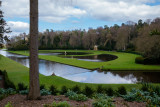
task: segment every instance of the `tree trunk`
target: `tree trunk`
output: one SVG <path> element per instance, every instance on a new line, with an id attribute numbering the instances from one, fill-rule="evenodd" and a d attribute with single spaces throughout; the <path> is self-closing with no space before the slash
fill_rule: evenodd
<path id="1" fill-rule="evenodd" d="M 29 90 L 28 99 L 31 100 L 35 100 L 40 98 L 40 94 L 39 79 L 39 73 L 38 69 L 39 71 L 38 62 L 38 0 L 30 0 L 30 66 L 29 77 L 29 81 L 30 85 L 29 86 Z"/>

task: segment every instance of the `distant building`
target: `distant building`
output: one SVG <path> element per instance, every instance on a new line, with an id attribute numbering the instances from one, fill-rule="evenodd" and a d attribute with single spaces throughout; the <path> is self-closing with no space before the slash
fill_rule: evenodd
<path id="1" fill-rule="evenodd" d="M 96 44 L 94 47 L 95 52 L 96 51 L 98 50 L 98 46 Z"/>

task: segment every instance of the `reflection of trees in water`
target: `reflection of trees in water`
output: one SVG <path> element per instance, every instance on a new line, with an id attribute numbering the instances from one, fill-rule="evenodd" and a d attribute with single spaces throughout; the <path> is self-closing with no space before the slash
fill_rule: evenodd
<path id="1" fill-rule="evenodd" d="M 45 69 L 46 71 L 45 72 L 49 74 L 52 70 L 53 72 L 54 65 L 55 67 L 55 62 L 45 61 Z"/>
<path id="2" fill-rule="evenodd" d="M 122 78 L 126 78 L 130 79 L 137 78 L 137 80 L 141 82 L 141 81 L 148 82 L 156 83 L 160 83 L 160 78 L 159 80 L 160 72 L 110 72 L 114 75 L 118 75 L 122 77 Z"/>

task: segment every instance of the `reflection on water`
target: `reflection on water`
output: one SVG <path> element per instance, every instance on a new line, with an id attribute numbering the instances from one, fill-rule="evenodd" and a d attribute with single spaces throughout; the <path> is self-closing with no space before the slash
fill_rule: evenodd
<path id="1" fill-rule="evenodd" d="M 77 58 L 79 60 L 89 61 L 96 62 L 102 62 L 114 60 L 118 58 L 118 57 L 114 55 L 104 54 L 99 54 L 101 55 L 86 56 L 65 56 L 65 58 Z"/>
<path id="2" fill-rule="evenodd" d="M 113 83 L 117 84 L 124 83 L 136 83 L 141 81 L 157 83 L 160 83 L 160 79 L 159 78 L 160 72 L 138 72 L 140 73 L 134 72 L 98 72 L 97 70 L 93 71 L 92 71 L 85 69 L 80 68 L 67 65 L 54 62 L 43 60 L 39 60 L 39 72 L 44 75 L 46 76 L 50 76 L 53 74 L 73 81 L 87 83 L 106 83 L 110 84 Z M 0 50 L 0 54 L 1 54 L 24 65 L 27 67 L 29 67 L 29 57 L 26 56 L 9 53 L 5 51 Z"/>

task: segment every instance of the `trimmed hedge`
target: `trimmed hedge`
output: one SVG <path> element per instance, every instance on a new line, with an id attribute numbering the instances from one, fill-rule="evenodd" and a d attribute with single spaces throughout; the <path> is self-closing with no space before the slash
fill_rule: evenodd
<path id="1" fill-rule="evenodd" d="M 142 64 L 147 64 L 145 65 L 149 64 L 148 65 L 156 64 L 160 64 L 160 59 L 146 58 L 142 57 L 138 57 L 135 59 L 135 63 Z"/>

